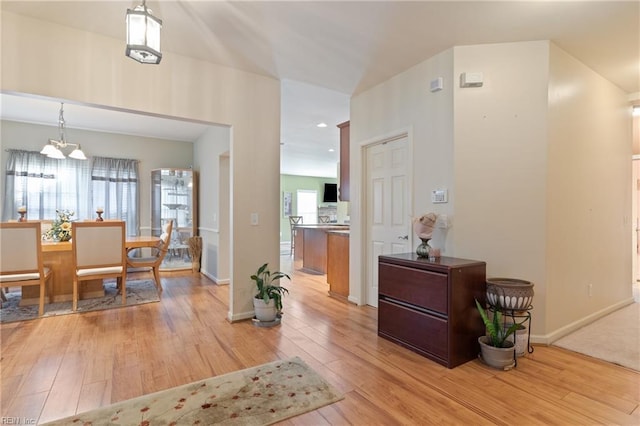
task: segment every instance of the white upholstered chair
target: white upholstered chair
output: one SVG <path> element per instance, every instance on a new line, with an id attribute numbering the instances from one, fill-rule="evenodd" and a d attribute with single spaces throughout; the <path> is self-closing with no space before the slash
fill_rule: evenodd
<path id="1" fill-rule="evenodd" d="M 46 286 L 52 275 L 52 271 L 43 265 L 41 245 L 42 238 L 40 221 L 29 221 L 27 222 L 14 222 L 0 223 L 0 284 L 2 288 L 17 286 L 23 287 L 28 286 L 40 286 L 38 316 L 42 316 L 44 312 L 45 294 L 51 295 Z"/>
<path id="2" fill-rule="evenodd" d="M 155 283 L 158 291 L 161 292 L 162 288 L 159 271 L 160 265 L 162 262 L 169 249 L 169 245 L 171 241 L 171 237 L 173 225 L 173 220 L 170 220 L 160 238 L 160 242 L 158 246 L 152 249 L 151 257 L 136 257 L 129 255 L 127 258 L 127 266 L 133 268 L 151 268 L 153 273 Z"/>
<path id="3" fill-rule="evenodd" d="M 81 281 L 111 278 L 116 278 L 122 295 L 122 305 L 126 304 L 126 274 L 125 221 L 105 221 L 103 222 L 72 222 L 73 278 L 73 311 L 77 310 L 79 291 L 78 286 Z"/>

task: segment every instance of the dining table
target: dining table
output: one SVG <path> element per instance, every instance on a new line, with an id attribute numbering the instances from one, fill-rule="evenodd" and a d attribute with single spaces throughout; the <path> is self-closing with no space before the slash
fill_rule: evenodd
<path id="1" fill-rule="evenodd" d="M 68 301 L 72 300 L 73 286 L 73 254 L 71 241 L 43 241 L 41 247 L 44 265 L 52 270 L 52 278 L 49 284 L 49 303 Z M 125 243 L 125 247 L 128 253 L 131 249 L 149 248 L 155 247 L 161 240 L 159 236 L 127 236 Z M 83 299 L 101 297 L 105 294 L 102 280 L 95 280 L 91 281 L 83 281 L 79 289 L 79 298 Z M 35 305 L 39 304 L 39 289 L 36 285 L 22 288 L 22 297 L 19 306 Z"/>

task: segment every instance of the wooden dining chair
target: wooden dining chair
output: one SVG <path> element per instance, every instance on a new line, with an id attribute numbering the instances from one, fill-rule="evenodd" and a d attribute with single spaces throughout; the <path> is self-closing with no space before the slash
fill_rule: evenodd
<path id="1" fill-rule="evenodd" d="M 154 279 L 158 292 L 162 292 L 162 287 L 159 273 L 160 265 L 162 262 L 169 249 L 169 245 L 171 241 L 171 237 L 173 225 L 173 220 L 170 220 L 166 226 L 165 230 L 160 237 L 160 242 L 157 247 L 152 249 L 152 255 L 149 257 L 135 257 L 128 253 L 127 260 L 127 266 L 133 268 L 151 268 L 153 273 Z"/>
<path id="2" fill-rule="evenodd" d="M 295 238 L 296 231 L 295 229 L 295 225 L 304 223 L 303 222 L 303 216 L 289 216 L 290 228 L 291 250 L 291 254 L 292 256 L 294 252 Z"/>
<path id="3" fill-rule="evenodd" d="M 36 221 L 30 222 L 10 222 L 0 223 L 0 284 L 2 288 L 17 286 L 23 287 L 28 286 L 40 286 L 38 312 L 41 317 L 44 313 L 45 294 L 50 297 L 51 292 L 47 285 L 53 274 L 51 270 L 43 265 L 43 260 L 41 246 L 42 239 L 40 222 Z"/>
<path id="4" fill-rule="evenodd" d="M 79 283 L 83 281 L 111 278 L 116 278 L 122 297 L 122 305 L 126 304 L 126 250 L 125 221 L 106 221 L 102 222 L 72 222 L 73 281 L 73 299 L 72 310 L 76 312 L 79 295 Z"/>

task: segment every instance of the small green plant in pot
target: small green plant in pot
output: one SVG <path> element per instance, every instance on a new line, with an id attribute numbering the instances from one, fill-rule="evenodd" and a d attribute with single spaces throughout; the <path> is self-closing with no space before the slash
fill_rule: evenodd
<path id="1" fill-rule="evenodd" d="M 257 271 L 256 274 L 252 275 L 251 279 L 255 282 L 257 290 L 253 300 L 256 319 L 262 322 L 271 322 L 275 321 L 278 314 L 282 308 L 282 299 L 285 294 L 288 294 L 288 290 L 284 287 L 274 284 L 279 280 L 283 278 L 291 279 L 288 274 L 279 271 L 271 272 L 268 267 L 268 263 L 264 263 Z"/>
<path id="2" fill-rule="evenodd" d="M 477 300 L 474 301 L 484 323 L 486 330 L 486 335 L 479 337 L 478 341 L 480 345 L 482 358 L 484 362 L 493 367 L 503 369 L 507 369 L 513 366 L 515 362 L 515 351 L 513 339 L 509 339 L 520 327 L 522 323 L 514 323 L 505 329 L 502 313 L 498 310 L 495 311 L 493 317 L 489 318 L 486 311 Z"/>

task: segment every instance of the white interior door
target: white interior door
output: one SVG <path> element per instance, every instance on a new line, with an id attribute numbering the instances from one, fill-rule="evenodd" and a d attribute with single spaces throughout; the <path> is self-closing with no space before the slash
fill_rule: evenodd
<path id="1" fill-rule="evenodd" d="M 411 237 L 411 194 L 410 189 L 411 165 L 408 153 L 408 139 L 405 135 L 370 147 L 366 151 L 366 201 L 367 223 L 366 270 L 366 300 L 368 305 L 377 307 L 378 301 L 378 255 L 404 253 L 410 251 Z"/>

